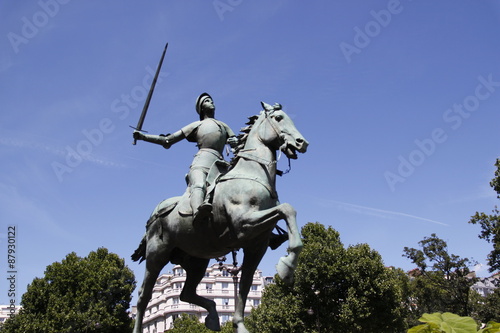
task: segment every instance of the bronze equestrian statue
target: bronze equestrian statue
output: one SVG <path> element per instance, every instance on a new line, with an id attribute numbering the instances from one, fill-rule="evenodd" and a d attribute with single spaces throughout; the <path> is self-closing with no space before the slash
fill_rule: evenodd
<path id="1" fill-rule="evenodd" d="M 279 220 L 285 220 L 288 231 L 288 255 L 280 258 L 277 267 L 278 274 L 286 283 L 292 283 L 299 254 L 303 246 L 296 220 L 296 212 L 290 204 L 279 202 L 276 189 L 277 163 L 277 154 L 282 152 L 290 159 L 297 159 L 297 152 L 306 153 L 308 143 L 278 103 L 273 106 L 262 103 L 264 110 L 252 117 L 237 139 L 231 139 L 230 143 L 235 149 L 235 154 L 229 171 L 211 179 L 210 175 L 224 169 L 220 155 L 224 143 L 220 141 L 233 137 L 229 127 L 221 122 L 213 120 L 209 96 L 202 94 L 199 99 L 200 123 L 204 122 L 219 134 L 212 136 L 209 132 L 207 140 L 217 137 L 202 154 L 200 164 L 193 162 L 204 175 L 199 177 L 212 181 L 208 195 L 211 201 L 207 210 L 198 216 L 199 208 L 205 200 L 205 194 L 192 200 L 193 192 L 198 191 L 202 193 L 208 190 L 189 189 L 181 196 L 166 199 L 156 207 L 147 222 L 145 235 L 132 257 L 134 261 L 146 261 L 144 280 L 140 289 L 134 333 L 142 333 L 142 320 L 158 275 L 167 263 L 180 264 L 186 272 L 186 280 L 180 296 L 181 300 L 203 307 L 209 312 L 204 322 L 208 328 L 217 331 L 221 329 L 214 301 L 197 295 L 196 288 L 204 275 L 210 259 L 221 257 L 236 249 L 243 249 L 244 258 L 241 268 L 241 275 L 233 322 L 236 333 L 248 333 L 243 321 L 245 305 L 254 274 L 269 245 L 273 230 Z M 198 142 L 199 150 L 206 148 L 204 140 L 198 141 L 204 130 L 204 124 L 189 125 L 175 134 L 162 137 L 134 133 L 134 139 L 158 143 L 167 147 L 184 138 Z M 198 184 L 198 179 L 191 167 L 189 184 Z M 198 128 L 198 133 L 193 135 L 192 127 Z M 204 154 L 210 154 L 206 161 Z"/>

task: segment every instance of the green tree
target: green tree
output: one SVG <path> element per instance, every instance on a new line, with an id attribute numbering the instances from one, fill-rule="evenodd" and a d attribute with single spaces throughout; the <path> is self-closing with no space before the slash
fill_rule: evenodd
<path id="1" fill-rule="evenodd" d="M 47 267 L 43 278 L 35 278 L 28 288 L 21 301 L 22 308 L 18 314 L 6 322 L 1 332 L 62 333 L 85 332 L 108 333 L 131 332 L 131 319 L 127 312 L 133 291 L 136 284 L 133 273 L 125 264 L 123 260 L 103 247 L 83 258 L 79 257 L 74 253 L 70 253 L 60 262 L 55 262 Z"/>
<path id="2" fill-rule="evenodd" d="M 192 315 L 183 314 L 178 318 L 174 322 L 174 326 L 171 330 L 164 331 L 170 333 L 213 333 L 213 331 L 209 330 L 197 317 Z M 232 321 L 227 321 L 221 328 L 221 333 L 233 333 Z"/>
<path id="3" fill-rule="evenodd" d="M 483 298 L 477 301 L 475 305 L 477 310 L 475 315 L 482 323 L 486 323 L 490 321 L 500 322 L 500 289 L 497 288 L 494 292 L 484 297 L 477 296 Z"/>
<path id="4" fill-rule="evenodd" d="M 487 260 L 490 272 L 495 272 L 500 270 L 500 213 L 497 206 L 495 206 L 491 214 L 488 214 L 476 212 L 471 218 L 469 223 L 474 224 L 479 224 L 481 227 L 481 232 L 478 238 L 483 239 L 492 244 L 493 248 L 491 252 L 488 255 Z M 488 295 L 479 302 L 478 310 L 477 311 L 479 319 L 483 322 L 487 322 L 491 320 L 500 321 L 500 281 L 497 279 L 497 288 L 492 294 Z M 500 198 L 500 159 L 497 159 L 495 164 L 496 170 L 493 178 L 490 183 L 490 185 L 497 194 L 497 198 Z"/>
<path id="5" fill-rule="evenodd" d="M 462 316 L 468 316 L 470 312 L 469 304 L 471 291 L 470 287 L 478 280 L 469 275 L 471 272 L 468 267 L 473 263 L 467 258 L 461 258 L 456 255 L 448 253 L 447 243 L 433 234 L 419 242 L 423 250 L 405 247 L 403 256 L 407 257 L 417 266 L 417 270 L 413 273 L 412 286 L 414 304 L 412 318 L 419 318 L 423 313 L 444 312 L 450 312 L 458 314 Z"/>
<path id="6" fill-rule="evenodd" d="M 479 224 L 481 227 L 481 233 L 479 234 L 479 238 L 484 239 L 493 245 L 493 249 L 488 256 L 489 272 L 494 272 L 500 270 L 500 215 L 497 205 L 495 207 L 490 215 L 483 213 L 476 212 L 476 214 L 472 216 L 469 223 L 474 224 Z M 490 183 L 490 186 L 497 192 L 497 198 L 500 198 L 500 159 L 497 159 L 495 165 L 498 168 L 495 172 L 495 176 Z"/>
<path id="7" fill-rule="evenodd" d="M 250 329 L 255 333 L 336 332 L 401 332 L 405 329 L 406 301 L 402 285 L 409 282 L 402 271 L 384 267 L 381 256 L 364 243 L 346 248 L 341 244 L 339 233 L 330 227 L 326 228 L 321 223 L 308 223 L 302 230 L 304 248 L 300 256 L 293 287 L 287 286 L 276 275 L 276 284 L 266 287 L 260 306 L 252 311 L 248 321 Z"/>

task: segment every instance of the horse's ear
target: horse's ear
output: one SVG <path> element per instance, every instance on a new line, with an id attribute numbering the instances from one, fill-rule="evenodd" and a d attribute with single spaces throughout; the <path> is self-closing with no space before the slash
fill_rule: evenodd
<path id="1" fill-rule="evenodd" d="M 261 104 L 265 111 L 272 111 L 274 110 L 273 106 L 270 105 L 266 103 L 261 101 Z"/>

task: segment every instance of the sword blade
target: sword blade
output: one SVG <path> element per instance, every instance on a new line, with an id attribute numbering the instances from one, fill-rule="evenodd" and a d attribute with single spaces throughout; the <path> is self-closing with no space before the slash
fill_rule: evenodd
<path id="1" fill-rule="evenodd" d="M 154 90 L 157 81 L 162 65 L 168 46 L 168 42 L 164 49 L 154 77 L 147 97 L 142 111 L 136 127 L 134 127 L 130 126 L 136 130 L 141 131 L 142 131 L 142 128 L 149 106 Z M 136 139 L 134 139 L 133 145 L 136 145 Z"/>

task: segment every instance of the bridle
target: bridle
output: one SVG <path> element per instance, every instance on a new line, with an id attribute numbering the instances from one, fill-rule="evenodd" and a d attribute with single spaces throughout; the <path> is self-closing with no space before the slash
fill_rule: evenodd
<path id="1" fill-rule="evenodd" d="M 268 111 L 264 110 L 265 115 L 265 119 L 269 124 L 274 131 L 278 138 L 279 142 L 279 147 L 278 151 L 279 151 L 278 155 L 276 159 L 276 163 L 280 160 L 282 152 L 282 149 L 285 149 L 287 145 L 287 142 L 283 134 L 289 134 L 282 130 L 278 129 L 276 125 L 270 119 L 273 113 L 278 110 L 281 110 L 281 105 L 277 104 L 279 105 L 274 106 L 272 110 Z M 278 170 L 277 171 L 277 176 L 281 176 L 290 172 L 291 170 L 291 160 L 288 156 L 288 169 L 284 171 Z"/>

